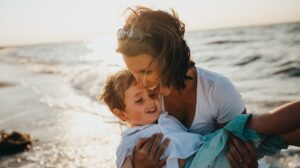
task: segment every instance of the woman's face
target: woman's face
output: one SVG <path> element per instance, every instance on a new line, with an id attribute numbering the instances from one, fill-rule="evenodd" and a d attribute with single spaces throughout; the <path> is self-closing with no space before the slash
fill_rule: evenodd
<path id="1" fill-rule="evenodd" d="M 151 55 L 147 54 L 139 54 L 141 55 L 133 56 L 127 56 L 123 55 L 123 59 L 126 65 L 128 70 L 133 74 L 137 82 L 137 86 L 149 89 L 155 89 L 159 84 L 159 73 L 157 64 L 153 59 Z"/>

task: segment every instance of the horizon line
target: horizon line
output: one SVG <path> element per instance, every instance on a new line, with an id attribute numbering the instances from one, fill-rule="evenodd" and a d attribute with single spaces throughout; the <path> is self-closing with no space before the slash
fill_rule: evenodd
<path id="1" fill-rule="evenodd" d="M 269 23 L 255 24 L 243 25 L 227 26 L 221 27 L 203 28 L 197 28 L 190 30 L 186 30 L 185 34 L 186 33 L 190 33 L 202 31 L 206 31 L 221 30 L 230 29 L 247 28 L 265 26 L 278 25 L 289 24 L 293 24 L 300 23 L 300 20 L 296 20 L 298 21 L 286 21 Z M 104 37 L 104 35 L 98 35 L 100 36 L 96 36 L 89 38 L 81 38 L 75 39 L 77 38 L 72 39 L 60 40 L 54 41 L 36 42 L 32 42 L 20 44 L 10 45 L 1 45 L 0 43 L 0 50 L 3 49 L 7 48 L 20 47 L 28 46 L 41 45 L 65 43 L 78 42 L 86 42 L 91 41 L 98 38 Z"/>

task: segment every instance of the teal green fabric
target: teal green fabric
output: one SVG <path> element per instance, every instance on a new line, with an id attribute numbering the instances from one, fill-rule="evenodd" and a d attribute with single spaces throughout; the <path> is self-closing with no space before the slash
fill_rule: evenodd
<path id="1" fill-rule="evenodd" d="M 246 129 L 245 126 L 248 120 L 251 116 L 251 114 L 242 114 L 237 116 L 232 120 L 224 127 L 212 133 L 208 134 L 203 137 L 203 143 L 200 147 L 198 151 L 193 158 L 191 158 L 186 162 L 185 168 L 230 168 L 230 164 L 226 156 L 227 143 L 230 133 L 236 136 L 245 141 L 251 140 L 256 148 L 258 157 L 260 158 L 266 155 L 272 155 L 280 152 L 281 149 L 285 149 L 289 146 L 278 136 L 268 136 L 260 134 L 255 131 L 251 129 Z"/>

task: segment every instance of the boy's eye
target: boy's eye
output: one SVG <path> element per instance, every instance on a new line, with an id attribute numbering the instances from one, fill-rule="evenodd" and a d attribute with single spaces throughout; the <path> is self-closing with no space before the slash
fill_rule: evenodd
<path id="1" fill-rule="evenodd" d="M 137 103 L 142 103 L 143 101 L 143 99 L 141 98 L 135 101 Z"/>

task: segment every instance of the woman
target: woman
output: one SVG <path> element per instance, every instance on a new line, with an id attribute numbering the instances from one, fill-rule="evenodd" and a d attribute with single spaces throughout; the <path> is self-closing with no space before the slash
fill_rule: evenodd
<path id="1" fill-rule="evenodd" d="M 203 135 L 213 131 L 223 126 L 235 116 L 241 113 L 246 113 L 245 107 L 238 92 L 229 80 L 225 77 L 221 75 L 196 66 L 190 59 L 190 50 L 184 39 L 185 28 L 184 25 L 178 18 L 174 11 L 170 14 L 166 12 L 158 10 L 153 10 L 138 6 L 135 10 L 131 9 L 131 14 L 129 15 L 123 28 L 118 30 L 118 43 L 117 52 L 121 53 L 129 71 L 133 73 L 139 86 L 154 91 L 159 92 L 162 96 L 161 100 L 165 110 L 171 115 L 175 117 L 192 132 L 198 133 Z M 136 145 L 133 160 L 135 167 L 160 167 L 164 164 L 164 160 L 160 160 L 160 157 L 169 142 L 165 140 L 160 146 L 161 135 L 157 135 L 147 139 L 142 139 Z M 233 136 L 227 155 L 232 167 L 257 167 L 256 153 L 252 144 L 248 142 L 244 143 Z"/>

